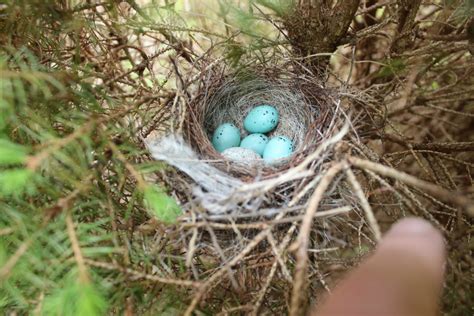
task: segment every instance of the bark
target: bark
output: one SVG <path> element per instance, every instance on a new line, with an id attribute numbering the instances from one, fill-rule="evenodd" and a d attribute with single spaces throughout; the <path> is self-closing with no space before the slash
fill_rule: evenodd
<path id="1" fill-rule="evenodd" d="M 398 0 L 398 25 L 397 29 L 398 35 L 392 44 L 392 52 L 396 53 L 400 53 L 404 51 L 411 45 L 413 36 L 410 36 L 413 29 L 415 25 L 415 19 L 418 11 L 421 4 L 422 0 Z"/>

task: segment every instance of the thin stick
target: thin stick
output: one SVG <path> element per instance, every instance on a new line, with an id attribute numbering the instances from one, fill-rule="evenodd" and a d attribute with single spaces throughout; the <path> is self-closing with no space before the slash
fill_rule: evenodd
<path id="1" fill-rule="evenodd" d="M 347 157 L 350 164 L 362 169 L 367 169 L 384 176 L 393 178 L 411 186 L 416 187 L 446 202 L 452 203 L 463 208 L 470 216 L 474 216 L 474 201 L 471 200 L 456 192 L 449 191 L 425 181 L 419 179 L 406 173 L 397 170 L 380 164 L 354 157 Z"/>
<path id="2" fill-rule="evenodd" d="M 297 247 L 294 283 L 292 294 L 290 310 L 290 316 L 298 316 L 302 314 L 305 303 L 302 299 L 306 296 L 306 276 L 307 272 L 308 248 L 309 237 L 313 219 L 324 194 L 335 176 L 341 171 L 343 164 L 340 162 L 335 164 L 330 168 L 328 170 L 321 180 L 320 184 L 316 188 L 308 204 L 308 207 L 300 227 L 300 231 L 295 246 Z"/>
<path id="3" fill-rule="evenodd" d="M 181 224 L 181 227 L 188 228 L 202 227 L 209 226 L 214 228 L 223 230 L 228 229 L 264 229 L 274 225 L 285 224 L 299 221 L 303 220 L 304 216 L 294 216 L 290 217 L 287 217 L 280 219 L 271 220 L 266 222 L 257 222 L 242 224 L 236 224 L 238 223 L 231 224 L 212 222 L 204 223 L 206 222 L 186 223 Z M 351 211 L 352 207 L 350 206 L 343 206 L 319 212 L 313 216 L 314 218 L 318 218 L 339 215 Z"/>
<path id="4" fill-rule="evenodd" d="M 197 227 L 193 227 L 192 230 L 192 235 L 190 240 L 186 257 L 186 265 L 187 267 L 191 267 L 194 254 L 196 250 L 196 243 L 198 235 L 198 231 Z M 192 219 L 194 225 L 196 222 L 196 216 L 194 212 L 192 212 Z M 206 225 L 206 222 L 202 223 Z"/>
<path id="5" fill-rule="evenodd" d="M 290 282 L 292 281 L 291 275 L 287 268 L 281 255 L 281 247 L 277 247 L 277 243 L 272 234 L 270 233 L 269 232 L 267 239 L 272 248 L 274 254 L 276 259 L 277 263 L 279 263 L 281 267 L 282 273 L 286 280 Z"/>
<path id="6" fill-rule="evenodd" d="M 262 303 L 266 293 L 272 281 L 277 270 L 278 264 L 278 262 L 276 258 L 275 259 L 269 273 L 261 291 L 259 291 L 259 294 L 252 312 L 251 311 L 250 316 L 257 316 Z"/>
<path id="7" fill-rule="evenodd" d="M 155 275 L 148 274 L 128 268 L 125 268 L 108 263 L 90 260 L 91 259 L 85 259 L 85 263 L 88 265 L 101 268 L 108 270 L 117 270 L 121 272 L 132 276 L 138 279 L 144 279 L 160 283 L 180 286 L 191 287 L 199 287 L 203 284 L 201 282 L 175 279 L 159 277 Z"/>
<path id="8" fill-rule="evenodd" d="M 33 241 L 37 236 L 37 234 L 35 234 L 29 239 L 28 239 L 21 244 L 16 251 L 8 260 L 2 267 L 0 270 L 0 280 L 2 280 L 7 279 L 7 278 L 10 274 L 12 270 L 15 266 L 17 262 L 23 255 L 26 252 Z"/>
<path id="9" fill-rule="evenodd" d="M 75 230 L 73 221 L 70 211 L 66 215 L 66 219 L 67 230 L 72 247 L 75 259 L 77 263 L 79 271 L 79 280 L 83 283 L 89 283 L 90 281 L 89 275 L 85 263 L 79 243 Z"/>
<path id="10" fill-rule="evenodd" d="M 381 233 L 380 228 L 374 215 L 371 207 L 368 201 L 363 192 L 360 184 L 357 180 L 354 174 L 350 168 L 347 168 L 345 171 L 348 179 L 356 194 L 360 201 L 362 207 L 365 213 L 366 219 L 374 234 L 374 237 L 378 243 L 381 239 Z"/>

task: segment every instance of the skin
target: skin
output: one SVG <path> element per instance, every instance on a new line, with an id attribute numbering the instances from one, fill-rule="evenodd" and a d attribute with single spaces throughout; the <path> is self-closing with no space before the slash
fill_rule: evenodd
<path id="1" fill-rule="evenodd" d="M 317 316 L 360 315 L 369 316 L 430 316 L 438 314 L 439 297 L 442 289 L 445 257 L 445 248 L 442 236 L 433 226 L 426 221 L 415 218 L 408 218 L 400 221 L 391 228 L 380 243 L 375 253 L 347 276 L 334 290 L 318 311 L 314 309 L 310 315 Z"/>

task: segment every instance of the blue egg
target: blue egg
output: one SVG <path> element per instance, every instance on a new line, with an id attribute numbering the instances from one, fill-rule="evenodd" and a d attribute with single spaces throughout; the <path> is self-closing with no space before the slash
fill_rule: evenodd
<path id="1" fill-rule="evenodd" d="M 294 149 L 292 141 L 286 137 L 282 136 L 277 136 L 270 139 L 264 150 L 263 157 L 264 161 L 269 164 L 277 163 L 279 159 L 287 158 L 292 155 Z"/>
<path id="2" fill-rule="evenodd" d="M 217 128 L 213 134 L 212 143 L 214 147 L 218 152 L 222 152 L 226 149 L 233 147 L 239 147 L 241 138 L 240 135 L 240 130 L 234 125 L 230 123 L 224 123 Z"/>
<path id="3" fill-rule="evenodd" d="M 259 133 L 254 133 L 256 134 L 251 134 L 244 138 L 241 143 L 240 146 L 241 147 L 250 149 L 261 156 L 262 156 L 265 148 L 269 140 L 268 137 L 263 134 Z"/>
<path id="4" fill-rule="evenodd" d="M 249 112 L 244 121 L 244 127 L 248 132 L 253 133 L 266 133 L 271 131 L 277 126 L 279 119 L 279 115 L 278 111 L 275 107 L 268 105 L 262 105 L 254 108 Z"/>

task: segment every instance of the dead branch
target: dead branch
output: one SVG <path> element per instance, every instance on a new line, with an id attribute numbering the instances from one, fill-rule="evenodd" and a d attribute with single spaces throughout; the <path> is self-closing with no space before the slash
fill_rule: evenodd
<path id="1" fill-rule="evenodd" d="M 349 163 L 361 169 L 367 169 L 384 176 L 393 178 L 411 186 L 419 188 L 436 197 L 446 202 L 452 203 L 463 208 L 469 215 L 474 216 L 474 202 L 458 192 L 454 192 L 448 191 L 440 187 L 419 179 L 408 174 L 386 166 L 366 160 L 354 157 L 348 157 Z"/>

